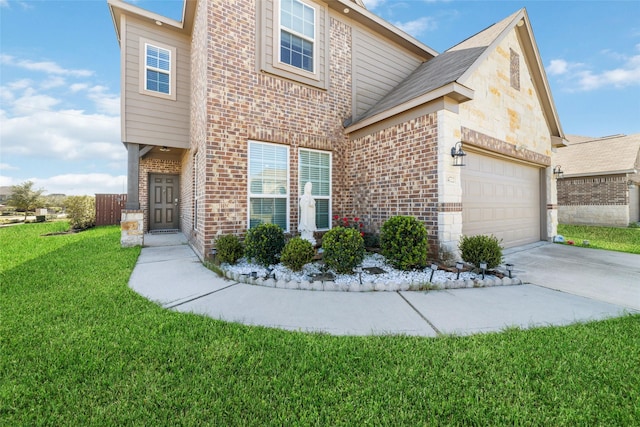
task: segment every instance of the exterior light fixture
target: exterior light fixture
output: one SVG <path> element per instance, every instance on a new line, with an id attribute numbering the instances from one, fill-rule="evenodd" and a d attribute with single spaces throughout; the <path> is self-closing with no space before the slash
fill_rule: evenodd
<path id="1" fill-rule="evenodd" d="M 564 172 L 561 170 L 561 166 L 560 165 L 556 165 L 553 170 L 553 174 L 556 179 L 560 179 L 564 177 L 563 176 Z"/>
<path id="2" fill-rule="evenodd" d="M 217 255 L 217 248 L 212 248 L 211 251 L 211 255 L 215 260 L 215 258 Z"/>
<path id="3" fill-rule="evenodd" d="M 361 265 L 358 265 L 354 270 L 359 276 L 359 280 L 361 286 L 362 284 L 362 275 L 363 269 Z"/>
<path id="4" fill-rule="evenodd" d="M 273 278 L 275 279 L 274 267 L 270 267 L 266 269 L 265 279 Z"/>
<path id="5" fill-rule="evenodd" d="M 169 152 L 170 150 L 171 149 L 166 146 L 162 146 L 159 150 L 162 152 Z"/>
<path id="6" fill-rule="evenodd" d="M 512 273 L 514 266 L 514 265 L 510 263 L 506 263 L 508 264 L 505 264 L 506 268 L 507 269 L 509 278 L 512 278 Z"/>
<path id="7" fill-rule="evenodd" d="M 434 274 L 438 269 L 438 265 L 434 263 L 432 263 L 430 267 L 431 271 L 430 280 L 429 280 L 432 284 Z"/>
<path id="8" fill-rule="evenodd" d="M 463 262 L 458 261 L 457 263 L 456 261 L 456 265 L 457 275 L 456 280 L 459 280 L 460 275 L 460 271 L 462 270 L 464 266 Z"/>
<path id="9" fill-rule="evenodd" d="M 482 278 L 484 281 L 485 277 L 485 272 L 487 268 L 487 262 L 483 261 L 481 261 L 480 264 L 480 268 L 482 271 Z"/>
<path id="10" fill-rule="evenodd" d="M 462 149 L 462 143 L 463 142 L 459 141 L 451 149 L 451 155 L 454 161 L 453 166 L 465 166 L 463 159 L 466 154 Z"/>

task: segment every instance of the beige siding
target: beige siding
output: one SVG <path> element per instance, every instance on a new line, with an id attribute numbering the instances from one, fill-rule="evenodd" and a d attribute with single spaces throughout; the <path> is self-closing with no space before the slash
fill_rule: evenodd
<path id="1" fill-rule="evenodd" d="M 186 37 L 157 29 L 131 17 L 126 17 L 124 24 L 124 40 L 122 48 L 125 52 L 124 74 L 122 95 L 124 99 L 122 114 L 124 118 L 123 138 L 126 142 L 183 148 L 189 148 L 189 115 L 190 85 L 190 41 Z M 141 84 L 140 79 L 140 39 L 143 39 L 176 48 L 176 68 L 172 73 L 172 78 L 176 78 L 176 100 L 171 100 L 140 93 Z"/>
<path id="2" fill-rule="evenodd" d="M 353 113 L 354 117 L 359 117 L 368 110 L 417 68 L 423 60 L 359 26 L 354 26 L 352 30 L 353 34 L 353 88 L 354 108 Z"/>

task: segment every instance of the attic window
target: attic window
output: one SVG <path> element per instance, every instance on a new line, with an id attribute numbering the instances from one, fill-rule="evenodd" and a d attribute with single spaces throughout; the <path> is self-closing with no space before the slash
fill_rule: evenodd
<path id="1" fill-rule="evenodd" d="M 510 84 L 513 89 L 520 91 L 520 59 L 519 54 L 512 49 L 510 49 Z"/>

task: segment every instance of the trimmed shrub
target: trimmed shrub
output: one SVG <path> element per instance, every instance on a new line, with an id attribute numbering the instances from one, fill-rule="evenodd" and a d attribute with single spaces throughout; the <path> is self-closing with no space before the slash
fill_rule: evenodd
<path id="1" fill-rule="evenodd" d="M 96 221 L 95 198 L 91 196 L 68 196 L 65 201 L 65 211 L 70 223 L 70 228 L 78 230 L 83 230 L 94 226 Z"/>
<path id="2" fill-rule="evenodd" d="M 322 241 L 323 259 L 326 265 L 338 273 L 345 274 L 353 273 L 353 269 L 363 261 L 365 252 L 364 241 L 359 231 L 353 228 L 335 227 L 324 234 Z"/>
<path id="3" fill-rule="evenodd" d="M 490 269 L 494 268 L 501 264 L 502 260 L 502 248 L 498 240 L 495 236 L 479 235 L 474 236 L 462 236 L 458 247 L 460 251 L 462 259 L 478 268 L 481 262 L 487 262 L 487 268 Z"/>
<path id="4" fill-rule="evenodd" d="M 248 230 L 245 240 L 245 254 L 249 260 L 255 260 L 259 265 L 267 266 L 278 263 L 278 259 L 285 243 L 283 230 L 276 224 L 264 223 Z"/>
<path id="5" fill-rule="evenodd" d="M 217 250 L 217 260 L 222 263 L 234 264 L 244 255 L 244 249 L 238 237 L 234 235 L 223 235 L 216 239 L 215 246 Z"/>
<path id="6" fill-rule="evenodd" d="M 407 216 L 395 216 L 388 219 L 382 226 L 380 240 L 381 252 L 394 267 L 403 270 L 408 270 L 416 268 L 422 268 L 426 266 L 428 251 L 427 230 L 423 223 L 413 217 Z"/>
<path id="7" fill-rule="evenodd" d="M 281 263 L 293 271 L 301 271 L 304 265 L 312 261 L 315 254 L 314 246 L 308 241 L 299 237 L 294 237 L 285 244 L 281 257 Z"/>

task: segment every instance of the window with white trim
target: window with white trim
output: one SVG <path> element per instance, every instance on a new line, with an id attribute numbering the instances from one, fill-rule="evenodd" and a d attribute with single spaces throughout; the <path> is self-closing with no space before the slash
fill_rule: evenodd
<path id="1" fill-rule="evenodd" d="M 248 196 L 249 200 L 248 227 L 252 228 L 262 223 L 271 223 L 279 225 L 283 230 L 288 231 L 289 207 L 289 146 L 250 141 L 248 148 Z"/>
<path id="2" fill-rule="evenodd" d="M 162 93 L 162 94 L 171 95 L 171 51 L 151 44 L 145 43 L 145 90 Z"/>
<path id="3" fill-rule="evenodd" d="M 326 230 L 330 228 L 331 220 L 331 153 L 306 149 L 299 149 L 299 194 L 303 195 L 305 183 L 312 182 L 312 195 L 316 203 L 316 226 L 318 230 Z"/>
<path id="4" fill-rule="evenodd" d="M 307 4 L 299 0 L 280 0 L 280 62 L 313 73 L 315 69 L 315 57 L 314 53 L 316 33 L 315 32 L 316 23 L 315 22 L 316 10 Z"/>

